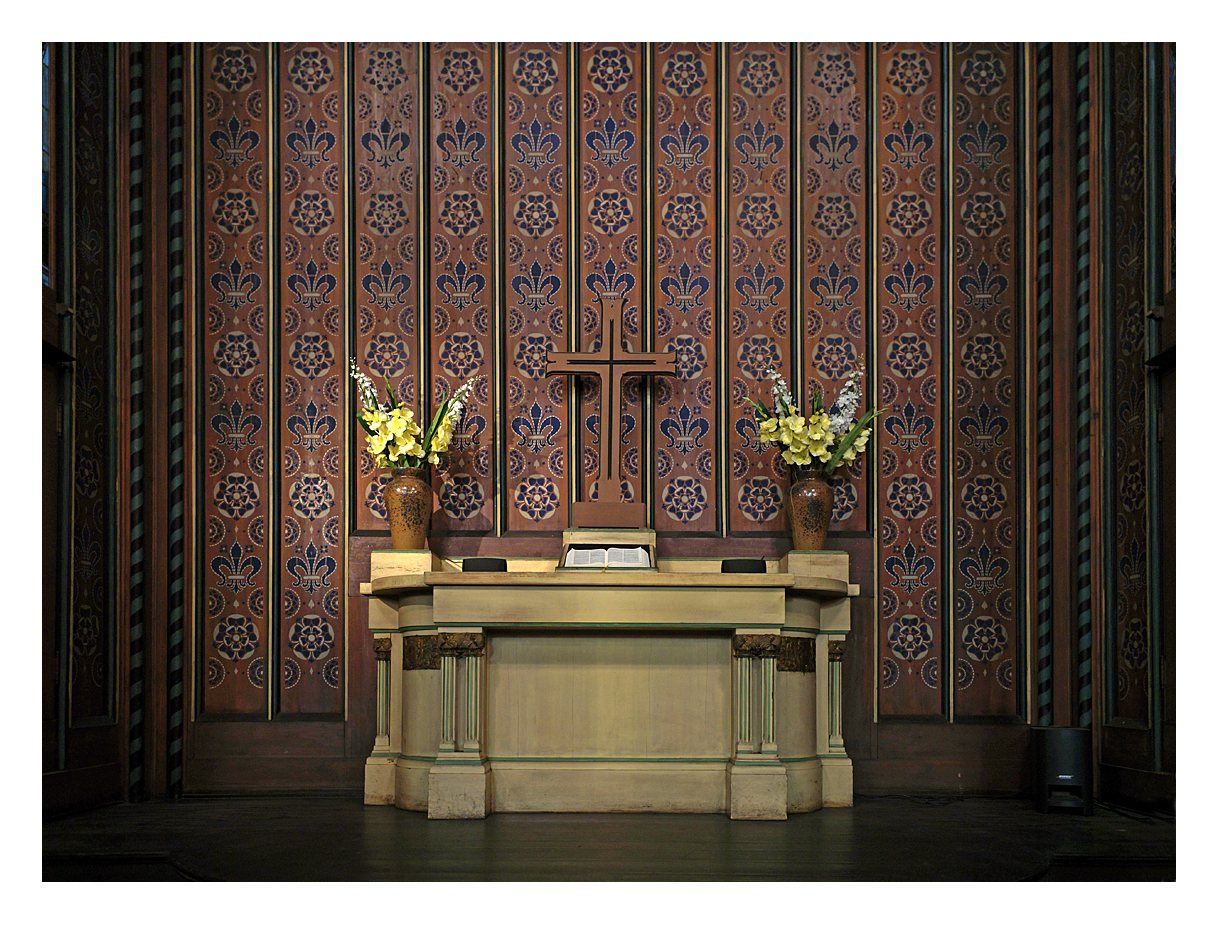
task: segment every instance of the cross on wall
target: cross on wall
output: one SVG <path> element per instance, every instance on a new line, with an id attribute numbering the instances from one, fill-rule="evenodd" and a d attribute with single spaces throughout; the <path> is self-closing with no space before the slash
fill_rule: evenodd
<path id="1" fill-rule="evenodd" d="M 600 381 L 600 430 L 599 477 L 601 487 L 598 501 L 573 502 L 572 526 L 601 526 L 646 527 L 646 512 L 642 503 L 606 500 L 606 486 L 620 479 L 620 435 L 623 379 L 629 376 L 663 375 L 676 376 L 676 353 L 630 353 L 622 342 L 622 297 L 616 293 L 603 293 L 597 298 L 602 306 L 602 335 L 597 351 L 582 352 L 547 352 L 545 375 L 593 376 Z"/>

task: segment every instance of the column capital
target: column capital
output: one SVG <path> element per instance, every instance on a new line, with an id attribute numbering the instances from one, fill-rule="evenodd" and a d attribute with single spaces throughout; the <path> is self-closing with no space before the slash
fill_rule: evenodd
<path id="1" fill-rule="evenodd" d="M 779 658 L 781 646 L 780 636 L 775 634 L 737 634 L 732 637 L 732 644 L 733 656 L 737 658 Z"/>
<path id="2" fill-rule="evenodd" d="M 437 645 L 438 653 L 442 656 L 471 657 L 479 657 L 483 655 L 486 643 L 485 633 L 453 633 L 439 632 L 437 636 Z"/>
<path id="3" fill-rule="evenodd" d="M 380 662 L 389 660 L 392 649 L 392 639 L 389 637 L 374 637 L 373 644 L 373 649 L 376 661 Z"/>

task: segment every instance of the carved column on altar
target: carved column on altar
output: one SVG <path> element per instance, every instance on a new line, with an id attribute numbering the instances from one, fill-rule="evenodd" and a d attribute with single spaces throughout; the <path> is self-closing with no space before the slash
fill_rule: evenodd
<path id="1" fill-rule="evenodd" d="M 816 704 L 816 748 L 822 765 L 822 799 L 825 806 L 853 806 L 853 764 L 847 753 L 842 734 L 843 675 L 842 666 L 849 620 L 849 600 L 845 600 L 824 604 L 822 611 L 822 631 L 816 639 L 816 672 L 818 677 Z"/>
<path id="2" fill-rule="evenodd" d="M 390 659 L 392 651 L 392 638 L 388 636 L 374 637 L 373 644 L 376 666 L 376 702 L 377 706 L 376 719 L 376 735 L 374 745 L 374 753 L 388 753 L 390 749 L 390 713 L 391 707 L 390 684 Z"/>
<path id="3" fill-rule="evenodd" d="M 436 759 L 429 774 L 428 797 L 428 818 L 482 818 L 487 815 L 488 791 L 487 763 L 482 753 L 480 733 L 483 665 L 486 637 L 482 632 L 441 632 L 435 637 L 441 672 L 440 710 L 441 727 Z"/>
<path id="4" fill-rule="evenodd" d="M 732 640 L 735 674 L 736 749 L 729 770 L 729 816 L 734 819 L 787 819 L 787 772 L 779 760 L 775 736 L 775 682 L 776 660 L 781 654 L 781 637 L 777 634 L 737 633 Z"/>

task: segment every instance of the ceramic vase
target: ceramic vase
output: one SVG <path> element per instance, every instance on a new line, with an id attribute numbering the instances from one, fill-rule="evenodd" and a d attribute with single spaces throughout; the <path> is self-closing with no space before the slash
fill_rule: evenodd
<path id="1" fill-rule="evenodd" d="M 432 489 L 424 468 L 395 468 L 391 478 L 384 488 L 384 499 L 394 549 L 423 549 L 426 545 L 432 507 Z"/>
<path id="2" fill-rule="evenodd" d="M 793 469 L 786 507 L 792 534 L 793 550 L 814 551 L 824 549 L 833 508 L 834 493 L 832 488 L 824 477 L 809 470 Z"/>

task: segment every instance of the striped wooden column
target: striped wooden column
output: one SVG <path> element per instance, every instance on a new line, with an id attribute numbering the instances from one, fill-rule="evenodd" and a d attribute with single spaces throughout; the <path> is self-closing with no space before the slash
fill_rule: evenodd
<path id="1" fill-rule="evenodd" d="M 169 550 L 168 705 L 168 785 L 170 796 L 181 796 L 184 731 L 185 664 L 184 660 L 185 622 L 185 332 L 184 273 L 185 251 L 184 214 L 184 54 L 182 43 L 170 43 L 168 51 L 169 88 L 168 107 L 169 252 L 168 257 L 169 359 Z"/>
<path id="2" fill-rule="evenodd" d="M 1091 726 L 1091 647 L 1091 583 L 1090 392 L 1090 281 L 1089 146 L 1090 94 L 1088 45 L 1081 44 L 1076 57 L 1076 122 L 1077 142 L 1075 247 L 1076 251 L 1076 503 L 1078 678 L 1079 727 Z"/>
<path id="3" fill-rule="evenodd" d="M 1036 207 L 1037 313 L 1036 347 L 1037 393 L 1036 521 L 1037 525 L 1036 646 L 1035 717 L 1039 725 L 1052 725 L 1053 681 L 1052 514 L 1053 462 L 1052 399 L 1053 395 L 1052 372 L 1052 207 L 1052 92 L 1050 43 L 1037 43 L 1037 167 Z"/>
<path id="4" fill-rule="evenodd" d="M 145 619 L 144 504 L 144 336 L 143 143 L 144 130 L 143 115 L 143 43 L 132 43 L 130 51 L 129 107 L 130 156 L 131 353 L 130 360 L 131 404 L 130 493 L 130 640 L 128 749 L 129 753 L 128 800 L 138 801 L 143 795 L 144 738 L 144 625 Z"/>

